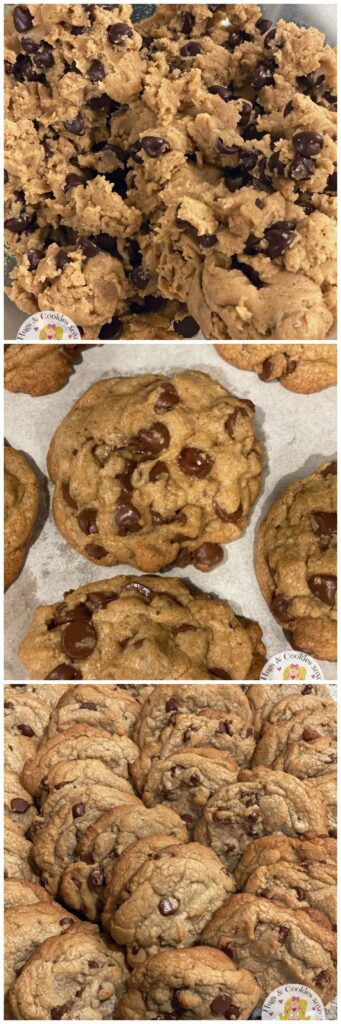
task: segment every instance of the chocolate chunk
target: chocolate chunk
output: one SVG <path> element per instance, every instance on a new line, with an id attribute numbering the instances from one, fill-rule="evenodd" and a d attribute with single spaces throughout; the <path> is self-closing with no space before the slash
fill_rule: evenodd
<path id="1" fill-rule="evenodd" d="M 285 943 L 286 938 L 289 933 L 289 928 L 288 928 L 284 926 L 280 926 L 279 929 L 279 941 L 281 944 Z"/>
<path id="2" fill-rule="evenodd" d="M 117 22 L 107 28 L 107 32 L 109 40 L 112 45 L 122 45 L 126 38 L 133 38 L 133 30 L 125 23 L 121 22 Z"/>
<path id="3" fill-rule="evenodd" d="M 62 484 L 62 495 L 64 500 L 70 508 L 74 509 L 78 508 L 77 504 L 72 497 L 70 493 L 69 487 L 69 483 L 65 480 Z"/>
<path id="4" fill-rule="evenodd" d="M 318 156 L 324 144 L 323 136 L 317 131 L 301 131 L 293 135 L 292 141 L 296 151 L 300 156 L 307 157 L 313 157 Z"/>
<path id="5" fill-rule="evenodd" d="M 85 549 L 85 553 L 88 553 L 92 557 L 99 560 L 103 558 L 108 555 L 108 551 L 98 544 L 94 543 L 93 544 L 87 545 Z"/>
<path id="6" fill-rule="evenodd" d="M 65 121 L 63 123 L 66 130 L 72 134 L 79 136 L 85 135 L 85 128 L 83 119 L 80 113 L 74 119 Z"/>
<path id="7" fill-rule="evenodd" d="M 41 250 L 30 250 L 27 252 L 27 256 L 29 264 L 29 270 L 32 271 L 36 270 L 39 264 L 40 260 L 44 258 L 44 252 Z"/>
<path id="8" fill-rule="evenodd" d="M 182 31 L 185 36 L 190 36 L 195 23 L 195 16 L 188 11 L 183 15 L 182 26 Z"/>
<path id="9" fill-rule="evenodd" d="M 158 906 L 159 911 L 162 916 L 169 916 L 175 914 L 179 908 L 180 904 L 178 900 L 172 897 L 164 897 L 159 901 Z"/>
<path id="10" fill-rule="evenodd" d="M 178 458 L 179 467 L 185 476 L 192 476 L 201 479 L 205 478 L 210 472 L 213 465 L 213 459 L 206 453 L 194 447 L 187 446 L 182 449 Z"/>
<path id="11" fill-rule="evenodd" d="M 315 166 L 312 159 L 298 156 L 289 164 L 288 173 L 289 177 L 296 181 L 306 180 L 313 176 L 315 171 Z"/>
<path id="12" fill-rule="evenodd" d="M 167 140 L 159 136 L 155 135 L 151 135 L 149 136 L 144 136 L 141 141 L 141 145 L 147 155 L 152 158 L 156 158 L 161 156 L 170 151 L 171 147 Z"/>
<path id="13" fill-rule="evenodd" d="M 229 87 L 220 85 L 213 85 L 208 88 L 208 92 L 213 95 L 218 95 L 226 102 L 230 101 L 233 97 L 233 92 Z"/>
<path id="14" fill-rule="evenodd" d="M 106 74 L 105 69 L 103 63 L 99 60 L 94 59 L 91 63 L 88 70 L 88 76 L 93 83 L 96 83 L 103 80 Z"/>
<path id="15" fill-rule="evenodd" d="M 320 574 L 310 578 L 308 581 L 309 588 L 314 595 L 316 597 L 322 602 L 327 605 L 333 607 L 335 604 L 337 585 L 337 580 L 336 576 L 328 574 Z"/>
<path id="16" fill-rule="evenodd" d="M 209 542 L 205 542 L 198 547 L 192 554 L 192 559 L 196 568 L 202 571 L 208 571 L 220 563 L 223 559 L 223 548 L 218 544 Z"/>
<path id="17" fill-rule="evenodd" d="M 82 802 L 78 803 L 77 803 L 72 806 L 72 815 L 74 819 L 75 819 L 84 815 L 85 813 L 85 804 Z"/>
<path id="18" fill-rule="evenodd" d="M 56 258 L 56 268 L 59 270 L 63 270 L 66 264 L 70 262 L 70 260 L 67 254 L 64 250 L 60 250 Z"/>
<path id="19" fill-rule="evenodd" d="M 175 320 L 173 326 L 175 332 L 183 337 L 187 338 L 191 338 L 196 335 L 199 331 L 199 326 L 197 322 L 192 317 L 188 315 L 181 320 Z"/>
<path id="20" fill-rule="evenodd" d="M 186 57 L 193 57 L 199 55 L 202 51 L 202 47 L 200 43 L 195 41 L 190 41 L 182 46 L 180 49 L 181 56 Z"/>
<path id="21" fill-rule="evenodd" d="M 159 454 L 165 449 L 169 447 L 170 439 L 170 434 L 167 427 L 161 422 L 156 422 L 151 424 L 151 428 L 141 428 L 135 436 L 130 439 L 127 446 L 135 453 L 148 459 Z"/>
<path id="22" fill-rule="evenodd" d="M 46 678 L 48 680 L 62 680 L 60 679 L 71 680 L 82 679 L 82 673 L 77 669 L 72 666 L 65 663 L 62 663 L 56 667 L 50 672 Z"/>
<path id="23" fill-rule="evenodd" d="M 71 189 L 80 185 L 84 187 L 86 183 L 84 178 L 80 175 L 75 173 L 71 173 L 66 176 L 64 190 L 65 192 L 71 190 Z"/>
<path id="24" fill-rule="evenodd" d="M 260 18 L 256 23 L 256 27 L 259 31 L 261 35 L 263 35 L 269 31 L 272 25 L 271 21 L 267 19 Z"/>
<path id="25" fill-rule="evenodd" d="M 127 501 L 118 505 L 115 515 L 115 524 L 118 529 L 119 536 L 125 536 L 129 534 L 137 532 L 142 529 L 144 523 L 140 522 L 140 513 L 139 511 L 132 503 Z"/>
<path id="26" fill-rule="evenodd" d="M 321 475 L 325 478 L 329 475 L 337 475 L 337 461 L 335 460 L 331 462 L 321 470 Z"/>
<path id="27" fill-rule="evenodd" d="M 243 513 L 243 508 L 241 502 L 235 511 L 230 513 L 220 504 L 215 501 L 213 503 L 214 509 L 217 515 L 222 521 L 227 522 L 234 524 L 238 523 L 242 517 Z"/>
<path id="28" fill-rule="evenodd" d="M 79 244 L 85 257 L 88 258 L 92 258 L 96 256 L 100 251 L 98 246 L 90 238 L 83 236 L 79 236 Z"/>
<path id="29" fill-rule="evenodd" d="M 215 997 L 210 1004 L 210 1008 L 214 1014 L 221 1015 L 227 1020 L 238 1019 L 240 1014 L 240 1009 L 234 1004 L 232 1002 L 229 996 L 221 994 Z"/>
<path id="30" fill-rule="evenodd" d="M 179 403 L 179 396 L 174 386 L 171 382 L 166 382 L 162 384 L 160 393 L 154 405 L 154 410 L 157 412 L 166 412 Z"/>
<path id="31" fill-rule="evenodd" d="M 150 279 L 150 275 L 149 271 L 140 266 L 133 268 L 130 275 L 131 281 L 135 288 L 139 290 L 144 290 L 148 286 Z"/>
<path id="32" fill-rule="evenodd" d="M 77 519 L 78 524 L 82 532 L 88 535 L 98 533 L 98 529 L 96 520 L 97 514 L 96 509 L 83 509 L 78 516 Z"/>
<path id="33" fill-rule="evenodd" d="M 265 86 L 273 85 L 274 83 L 273 71 L 267 64 L 261 63 L 257 67 L 253 78 L 251 82 L 251 86 L 255 91 L 259 91 Z"/>
<path id="34" fill-rule="evenodd" d="M 154 591 L 149 587 L 137 580 L 133 580 L 125 584 L 121 590 L 121 594 L 132 591 L 138 594 L 149 604 L 155 595 Z"/>
<path id="35" fill-rule="evenodd" d="M 67 625 L 61 637 L 61 647 L 65 654 L 72 660 L 83 660 L 91 656 L 97 644 L 97 638 L 95 629 L 91 623 L 82 619 L 77 619 Z"/>
<path id="36" fill-rule="evenodd" d="M 14 812 L 19 814 L 24 813 L 30 806 L 34 806 L 30 802 L 24 799 L 20 798 L 13 798 L 11 801 L 11 808 Z"/>
<path id="37" fill-rule="evenodd" d="M 13 13 L 13 21 L 15 29 L 20 34 L 28 32 L 33 26 L 33 19 L 28 8 L 25 6 L 15 6 Z"/>
<path id="38" fill-rule="evenodd" d="M 331 537 L 337 534 L 337 516 L 336 512 L 314 511 L 311 516 L 313 530 L 317 533 L 319 537 Z"/>
<path id="39" fill-rule="evenodd" d="M 286 370 L 286 374 L 289 375 L 295 372 L 297 365 L 297 361 L 293 360 L 289 360 L 288 362 L 287 360 Z"/>
<path id="40" fill-rule="evenodd" d="M 24 723 L 22 723 L 17 726 L 19 732 L 24 736 L 29 737 L 33 737 L 35 734 L 33 729 L 28 725 Z"/>
<path id="41" fill-rule="evenodd" d="M 123 325 L 121 320 L 117 317 L 113 317 L 111 321 L 102 327 L 99 332 L 99 340 L 115 340 L 121 337 Z"/>
<path id="42" fill-rule="evenodd" d="M 278 594 L 273 597 L 271 604 L 271 609 L 275 617 L 281 622 L 288 623 L 293 617 L 289 611 L 290 599 L 285 596 L 286 595 Z"/>
<path id="43" fill-rule="evenodd" d="M 102 868 L 99 867 L 92 870 L 89 875 L 89 883 L 92 887 L 97 888 L 101 888 L 105 883 L 105 877 L 104 872 Z"/>

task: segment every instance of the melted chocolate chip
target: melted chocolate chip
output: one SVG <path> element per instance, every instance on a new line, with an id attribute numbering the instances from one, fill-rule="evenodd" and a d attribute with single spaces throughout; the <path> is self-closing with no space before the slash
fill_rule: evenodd
<path id="1" fill-rule="evenodd" d="M 278 938 L 279 936 L 279 943 L 284 944 L 289 933 L 289 928 L 288 928 L 284 926 L 280 926 L 279 929 Z"/>
<path id="2" fill-rule="evenodd" d="M 149 478 L 150 482 L 155 482 L 163 476 L 169 476 L 169 472 L 166 463 L 162 461 L 157 461 L 150 470 L 149 474 Z"/>
<path id="3" fill-rule="evenodd" d="M 181 320 L 175 320 L 173 325 L 175 332 L 183 337 L 187 338 L 191 338 L 196 335 L 199 331 L 199 326 L 197 322 L 192 317 L 188 315 Z"/>
<path id="4" fill-rule="evenodd" d="M 215 501 L 214 500 L 213 504 L 216 514 L 222 521 L 234 524 L 237 524 L 241 520 L 243 513 L 243 508 L 241 502 L 237 509 L 233 512 L 228 512 L 222 505 Z"/>
<path id="5" fill-rule="evenodd" d="M 322 574 L 311 577 L 308 581 L 309 588 L 314 595 L 316 597 L 322 602 L 327 605 L 333 607 L 335 604 L 337 585 L 337 580 L 336 576 L 327 574 Z"/>
<path id="6" fill-rule="evenodd" d="M 147 459 L 152 458 L 160 453 L 165 449 L 169 447 L 170 439 L 170 434 L 166 425 L 161 422 L 156 422 L 151 424 L 151 428 L 141 428 L 136 435 L 129 440 L 127 447 L 139 456 Z"/>
<path id="7" fill-rule="evenodd" d="M 209 455 L 199 449 L 188 446 L 181 450 L 178 460 L 179 466 L 184 475 L 191 476 L 201 479 L 205 478 L 210 472 L 213 465 L 213 461 Z"/>
<path id="8" fill-rule="evenodd" d="M 78 524 L 82 532 L 88 535 L 98 533 L 98 529 L 96 520 L 97 514 L 96 509 L 83 509 L 78 516 L 77 519 Z"/>
<path id="9" fill-rule="evenodd" d="M 165 707 L 166 713 L 170 712 L 177 711 L 180 709 L 180 705 L 176 699 L 176 698 L 172 697 L 167 700 Z"/>
<path id="10" fill-rule="evenodd" d="M 22 723 L 17 726 L 19 732 L 24 736 L 29 737 L 33 737 L 35 734 L 33 729 L 28 725 L 24 723 Z"/>
<path id="11" fill-rule="evenodd" d="M 115 523 L 118 529 L 119 536 L 125 536 L 131 533 L 135 533 L 142 529 L 143 524 L 140 520 L 141 513 L 139 511 L 132 503 L 127 501 L 118 505 L 115 516 Z"/>
<path id="12" fill-rule="evenodd" d="M 83 660 L 91 656 L 96 646 L 97 642 L 96 632 L 92 624 L 82 619 L 77 619 L 67 625 L 61 637 L 61 647 L 65 654 L 72 660 Z"/>
<path id="13" fill-rule="evenodd" d="M 62 484 L 62 495 L 64 500 L 69 507 L 73 509 L 77 509 L 77 504 L 72 497 L 70 493 L 69 487 L 69 483 L 65 480 Z"/>
<path id="14" fill-rule="evenodd" d="M 271 603 L 271 609 L 275 617 L 281 622 L 288 623 L 293 617 L 289 611 L 290 599 L 285 596 L 286 595 L 278 594 L 274 596 L 274 597 Z"/>
<path id="15" fill-rule="evenodd" d="M 28 801 L 24 799 L 20 798 L 13 798 L 11 801 L 11 809 L 16 813 L 20 814 L 25 813 L 32 804 Z"/>
<path id="16" fill-rule="evenodd" d="M 152 600 L 155 595 L 154 591 L 149 587 L 137 580 L 134 580 L 124 585 L 121 590 L 121 594 L 128 592 L 134 592 L 141 596 L 149 604 Z"/>
<path id="17" fill-rule="evenodd" d="M 16 30 L 19 34 L 25 33 L 29 31 L 33 28 L 33 18 L 29 10 L 26 6 L 15 6 L 13 13 L 13 20 L 14 26 Z"/>
<path id="18" fill-rule="evenodd" d="M 72 666 L 65 663 L 62 663 L 53 669 L 45 678 L 48 680 L 59 680 L 63 679 L 68 680 L 75 680 L 82 679 L 82 673 L 77 669 Z"/>
<path id="19" fill-rule="evenodd" d="M 95 888 L 100 888 L 104 886 L 105 882 L 105 877 L 104 872 L 102 868 L 98 867 L 99 868 L 95 868 L 90 872 L 88 881 L 91 886 Z"/>
<path id="20" fill-rule="evenodd" d="M 337 516 L 336 512 L 314 511 L 311 516 L 313 530 L 317 533 L 319 537 L 331 537 L 337 534 Z"/>
<path id="21" fill-rule="evenodd" d="M 215 997 L 210 1004 L 210 1008 L 214 1014 L 225 1017 L 226 1020 L 238 1019 L 240 1014 L 240 1010 L 232 1001 L 228 995 L 221 994 Z"/>
<path id="22" fill-rule="evenodd" d="M 293 243 L 295 236 L 295 223 L 288 221 L 277 221 L 265 230 L 265 236 L 268 244 L 267 255 L 269 255 L 271 259 L 274 259 L 281 255 Z"/>
<path id="23" fill-rule="evenodd" d="M 223 559 L 223 548 L 218 544 L 209 542 L 205 542 L 194 551 L 192 555 L 192 559 L 196 568 L 202 571 L 208 571 L 220 563 Z"/>
<path id="24" fill-rule="evenodd" d="M 159 901 L 158 906 L 159 911 L 162 916 L 169 916 L 175 914 L 179 908 L 180 904 L 176 898 L 170 897 L 164 897 Z"/>
<path id="25" fill-rule="evenodd" d="M 104 549 L 100 544 L 92 543 L 94 544 L 87 545 L 85 549 L 85 553 L 89 554 L 93 558 L 100 560 L 105 557 L 106 557 L 108 553 L 106 549 Z"/>
<path id="26" fill-rule="evenodd" d="M 162 384 L 160 393 L 154 405 L 155 412 L 166 412 L 168 411 L 179 403 L 179 396 L 174 386 L 171 382 L 166 382 Z"/>

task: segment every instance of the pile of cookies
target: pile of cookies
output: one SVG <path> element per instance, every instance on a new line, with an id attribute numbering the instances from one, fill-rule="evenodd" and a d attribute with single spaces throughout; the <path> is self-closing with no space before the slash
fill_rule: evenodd
<path id="1" fill-rule="evenodd" d="M 6 687 L 5 694 L 5 869 L 6 999 L 8 1016 L 17 1019 L 246 1019 L 271 990 L 283 983 L 299 982 L 313 989 L 326 1004 L 335 994 L 336 843 L 335 816 L 336 708 L 325 685 L 254 685 L 245 689 L 227 684 L 103 685 L 49 684 Z"/>

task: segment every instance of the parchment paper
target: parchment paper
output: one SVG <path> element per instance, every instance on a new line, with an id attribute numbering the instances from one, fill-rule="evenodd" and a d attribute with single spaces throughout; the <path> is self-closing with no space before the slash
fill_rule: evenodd
<path id="1" fill-rule="evenodd" d="M 46 455 L 53 432 L 76 400 L 96 380 L 119 375 L 160 372 L 171 374 L 192 368 L 207 372 L 238 397 L 251 399 L 256 404 L 255 430 L 267 449 L 262 492 L 254 508 L 247 529 L 241 538 L 225 546 L 224 562 L 210 573 L 201 573 L 192 567 L 170 571 L 166 574 L 190 579 L 203 590 L 228 600 L 236 612 L 258 621 L 262 627 L 268 658 L 290 647 L 281 628 L 275 621 L 260 592 L 253 564 L 255 535 L 262 518 L 280 491 L 294 478 L 309 474 L 323 461 L 336 457 L 336 387 L 308 396 L 292 394 L 277 383 L 267 384 L 260 381 L 256 374 L 238 370 L 223 361 L 210 344 L 108 344 L 84 350 L 82 365 L 77 366 L 67 385 L 55 394 L 35 398 L 21 394 L 5 393 L 5 432 L 8 442 L 28 455 L 40 475 L 43 491 L 40 514 L 34 541 L 31 545 L 23 570 L 5 596 L 5 679 L 25 680 L 25 671 L 18 657 L 18 644 L 27 632 L 36 606 L 60 600 L 65 590 L 121 573 L 134 574 L 132 566 L 96 567 L 71 548 L 58 532 L 48 509 L 48 487 L 46 473 Z M 325 679 L 336 680 L 336 664 L 329 662 L 320 662 Z"/>

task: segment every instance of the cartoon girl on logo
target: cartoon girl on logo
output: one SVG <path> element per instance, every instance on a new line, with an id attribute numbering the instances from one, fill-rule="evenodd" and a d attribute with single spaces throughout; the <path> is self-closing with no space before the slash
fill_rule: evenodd
<path id="1" fill-rule="evenodd" d="M 283 1014 L 280 1015 L 279 1020 L 310 1020 L 313 1019 L 306 1015 L 307 1000 L 303 999 L 298 996 L 296 997 L 293 996 L 286 1000 Z"/>
<path id="2" fill-rule="evenodd" d="M 285 668 L 283 672 L 283 680 L 302 680 L 306 678 L 306 669 L 303 667 L 301 667 L 297 664 L 291 664 Z"/>
<path id="3" fill-rule="evenodd" d="M 62 327 L 52 324 L 48 324 L 42 328 L 39 333 L 39 339 L 42 340 L 55 341 L 53 340 L 60 341 L 63 337 L 63 331 Z"/>

